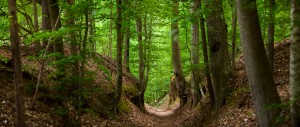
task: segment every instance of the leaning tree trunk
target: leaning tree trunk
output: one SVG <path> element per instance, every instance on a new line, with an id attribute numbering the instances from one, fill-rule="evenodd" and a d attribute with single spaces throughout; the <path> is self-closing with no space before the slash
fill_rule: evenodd
<path id="1" fill-rule="evenodd" d="M 223 9 L 222 4 L 222 0 L 206 0 L 206 7 L 210 7 L 208 16 L 206 21 L 208 30 L 208 41 L 210 49 L 210 60 L 213 85 L 215 105 L 214 105 L 217 110 L 221 107 L 225 100 L 225 93 L 226 85 L 230 75 L 231 71 L 230 60 L 228 51 L 227 32 L 227 26 L 224 17 Z"/>
<path id="2" fill-rule="evenodd" d="M 291 115 L 291 123 L 292 127 L 299 127 L 300 125 L 300 47 L 300 1 L 298 0 L 292 0 L 291 3 L 291 15 L 292 27 L 291 41 L 290 68 L 290 99 L 291 105 L 290 103 Z"/>
<path id="3" fill-rule="evenodd" d="M 276 126 L 275 123 L 276 117 L 280 116 L 279 115 L 278 109 L 270 108 L 273 104 L 280 104 L 280 99 L 276 89 L 272 75 L 270 70 L 269 65 L 264 47 L 263 41 L 260 29 L 256 4 L 256 0 L 236 0 L 237 4 L 238 14 L 238 20 L 240 28 L 240 33 L 241 41 L 244 57 L 248 80 L 250 85 L 251 93 L 254 103 L 254 107 L 259 125 L 263 127 L 271 127 Z"/>
<path id="4" fill-rule="evenodd" d="M 179 30 L 178 26 L 179 8 L 179 0 L 173 0 L 173 8 L 172 12 L 173 18 L 171 25 L 172 51 L 172 58 L 174 70 L 174 73 L 176 81 L 176 85 L 178 92 L 180 100 L 180 107 L 182 107 L 186 104 L 187 100 L 187 97 L 185 93 L 185 88 L 186 82 L 183 73 L 181 62 L 180 46 L 179 39 Z"/>
<path id="5" fill-rule="evenodd" d="M 191 53 L 192 71 L 191 86 L 192 102 L 192 107 L 196 107 L 198 103 L 200 100 L 200 86 L 199 88 L 200 82 L 200 76 L 199 57 L 199 24 L 198 17 L 196 13 L 199 4 L 197 3 L 200 1 L 196 0 L 193 0 L 191 4 L 191 14 L 192 14 L 194 18 L 193 18 L 191 31 L 192 31 L 191 49 Z"/>
<path id="6" fill-rule="evenodd" d="M 273 70 L 274 48 L 274 40 L 275 24 L 275 0 L 268 0 L 269 2 L 269 10 L 268 14 L 269 16 L 268 20 L 269 18 L 268 25 L 268 35 L 267 46 L 267 50 L 266 48 L 269 63 L 272 74 L 273 76 Z"/>
<path id="7" fill-rule="evenodd" d="M 12 51 L 12 55 L 14 71 L 14 81 L 16 92 L 16 98 L 15 96 L 16 102 L 16 107 L 15 105 L 16 113 L 16 126 L 19 127 L 24 127 L 25 125 L 25 113 L 24 94 L 23 81 L 21 65 L 20 46 L 19 48 L 20 42 L 20 38 L 18 34 L 19 32 L 18 26 L 17 11 L 16 4 L 16 0 L 8 0 L 9 13 L 10 19 L 10 36 Z"/>

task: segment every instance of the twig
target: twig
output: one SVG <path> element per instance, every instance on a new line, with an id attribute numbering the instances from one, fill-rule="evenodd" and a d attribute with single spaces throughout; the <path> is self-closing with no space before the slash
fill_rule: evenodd
<path id="1" fill-rule="evenodd" d="M 31 105 L 32 108 L 34 106 L 34 102 L 38 92 L 38 88 L 40 84 L 41 80 L 42 73 L 44 68 L 45 62 L 46 61 L 45 58 L 47 54 L 48 49 L 49 49 L 52 37 L 50 36 L 48 40 L 48 41 L 45 52 L 44 53 L 42 59 L 42 64 L 40 70 L 39 69 L 38 79 L 35 91 Z M 61 12 L 61 10 L 59 10 L 59 14 L 55 23 L 54 28 L 53 26 L 52 31 L 55 30 L 56 27 L 60 18 Z"/>

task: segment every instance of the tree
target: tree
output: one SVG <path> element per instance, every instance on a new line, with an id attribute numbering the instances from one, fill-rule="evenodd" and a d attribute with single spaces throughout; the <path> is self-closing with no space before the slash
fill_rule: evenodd
<path id="1" fill-rule="evenodd" d="M 57 0 L 48 0 L 48 5 L 50 5 L 49 10 L 50 17 L 51 23 L 51 27 L 52 25 L 53 30 L 58 30 L 62 25 L 61 26 L 60 14 L 60 10 L 59 5 Z M 64 51 L 63 40 L 61 37 L 59 38 L 54 39 L 54 51 L 60 53 L 62 55 L 64 55 Z"/>
<path id="2" fill-rule="evenodd" d="M 197 106 L 197 105 L 200 100 L 200 87 L 199 89 L 200 81 L 200 76 L 199 57 L 199 20 L 197 14 L 196 16 L 196 12 L 198 9 L 198 2 L 201 2 L 197 0 L 193 0 L 191 4 L 191 13 L 193 16 L 194 17 L 192 21 L 192 31 L 191 50 L 191 54 L 192 70 L 191 87 L 191 91 L 193 103 L 192 105 L 193 107 Z"/>
<path id="3" fill-rule="evenodd" d="M 236 45 L 236 41 L 237 25 L 237 12 L 236 5 L 234 1 L 233 0 L 231 4 L 232 8 L 232 25 L 231 23 L 232 27 L 231 25 L 232 29 L 232 58 L 231 56 L 232 60 L 231 64 L 232 66 L 233 71 L 235 68 L 235 55 Z"/>
<path id="4" fill-rule="evenodd" d="M 275 120 L 279 112 L 275 109 L 267 108 L 274 104 L 280 104 L 280 99 L 276 89 L 272 75 L 270 70 L 269 65 L 263 43 L 263 41 L 260 29 L 257 10 L 256 4 L 256 0 L 236 0 L 238 16 L 238 20 L 240 29 L 240 33 L 242 48 L 244 56 L 245 64 L 252 97 L 254 102 L 254 107 L 257 118 L 257 121 L 261 127 L 270 127 L 275 126 Z"/>
<path id="5" fill-rule="evenodd" d="M 37 0 L 32 0 L 33 6 L 34 21 L 34 32 L 38 32 L 39 31 L 38 16 L 37 12 L 37 8 L 36 3 L 37 5 Z M 41 50 L 41 46 L 40 41 L 36 41 L 34 42 L 35 46 L 35 51 L 37 52 Z"/>
<path id="6" fill-rule="evenodd" d="M 128 11 L 126 12 L 125 13 L 125 34 L 124 49 L 124 64 L 126 68 L 125 69 L 129 72 L 130 72 L 129 63 L 129 58 L 130 54 L 129 53 L 130 49 L 130 45 L 131 31 L 130 19 L 129 17 L 130 15 Z M 128 8 L 126 9 L 130 9 L 130 5 L 128 4 L 130 4 L 128 0 L 124 0 L 124 5 Z"/>
<path id="7" fill-rule="evenodd" d="M 122 11 L 122 0 L 116 0 L 117 10 L 116 31 L 117 29 L 117 52 L 116 56 L 117 60 L 117 77 L 116 88 L 113 102 L 114 104 L 114 109 L 116 109 L 116 107 L 119 102 L 121 98 L 122 90 L 122 75 L 123 77 L 122 68 L 122 43 Z"/>
<path id="8" fill-rule="evenodd" d="M 124 16 L 125 14 L 125 33 L 124 48 L 124 64 L 126 68 L 125 69 L 129 72 L 130 72 L 129 63 L 129 56 L 130 56 L 129 52 L 130 46 L 131 30 L 130 17 L 130 13 L 129 13 L 130 11 L 125 11 L 124 14 L 125 12 Z M 127 10 L 131 9 L 130 8 L 130 2 L 128 0 L 124 0 L 124 6 L 126 6 Z"/>
<path id="9" fill-rule="evenodd" d="M 113 18 L 112 20 L 113 16 L 113 11 L 112 13 L 113 9 L 113 5 L 112 0 L 110 0 L 110 19 L 109 34 L 109 46 L 108 47 L 109 51 L 108 56 L 112 57 L 112 41 L 113 37 L 112 37 L 113 23 Z"/>
<path id="10" fill-rule="evenodd" d="M 153 20 L 153 16 L 151 13 L 150 18 L 149 25 L 148 29 L 149 27 L 148 31 L 150 32 L 146 32 L 145 30 L 145 34 L 147 34 L 147 40 L 145 44 L 146 44 L 145 53 L 146 57 L 145 70 L 146 68 L 145 74 L 146 72 L 145 79 L 145 91 L 146 89 L 148 84 L 150 71 L 151 67 L 150 69 L 151 55 L 151 50 L 152 34 L 152 30 Z"/>
<path id="11" fill-rule="evenodd" d="M 185 88 L 186 82 L 183 73 L 181 62 L 180 46 L 179 39 L 179 30 L 178 26 L 179 8 L 179 0 L 172 0 L 173 3 L 172 4 L 173 9 L 172 12 L 172 16 L 173 18 L 171 24 L 171 29 L 172 47 L 172 59 L 174 71 L 174 73 L 176 81 L 176 87 L 177 87 L 180 100 L 180 107 L 182 107 L 186 104 L 187 100 L 187 97 L 185 93 Z"/>
<path id="12" fill-rule="evenodd" d="M 16 0 L 8 0 L 9 13 L 10 19 L 10 37 L 12 49 L 12 55 L 14 71 L 14 81 L 16 92 L 16 98 L 15 96 L 16 102 L 16 126 L 19 127 L 24 127 L 25 125 L 25 113 L 24 94 L 24 89 L 22 72 L 21 65 L 20 45 L 20 41 L 18 25 L 17 12 L 16 4 Z"/>
<path id="13" fill-rule="evenodd" d="M 290 99 L 291 123 L 292 127 L 296 127 L 300 126 L 300 79 L 299 81 L 300 73 L 300 61 L 299 63 L 300 57 L 300 48 L 299 50 L 300 42 L 300 13 L 299 15 L 300 9 L 300 1 L 298 0 L 291 0 L 291 25 L 292 23 L 291 29 L 292 27 L 291 40 L 290 59 Z"/>
<path id="14" fill-rule="evenodd" d="M 140 94 L 138 100 L 138 107 L 143 111 L 145 111 L 144 102 L 145 83 L 145 78 L 144 80 L 145 73 L 145 69 L 144 71 L 145 66 L 144 55 L 144 50 L 142 40 L 142 20 L 140 16 L 138 14 L 136 21 L 136 26 L 138 39 L 139 57 L 139 90 Z"/>
<path id="15" fill-rule="evenodd" d="M 51 21 L 49 17 L 50 17 L 49 6 L 48 0 L 41 0 L 42 14 L 42 28 L 44 32 L 52 30 L 51 29 Z M 48 40 L 46 39 L 44 39 L 43 42 L 43 48 L 47 48 L 46 47 L 48 43 Z M 52 43 L 50 47 L 49 45 L 49 51 L 52 52 L 53 52 L 53 46 Z"/>
<path id="16" fill-rule="evenodd" d="M 206 8 L 210 8 L 207 15 L 206 22 L 208 30 L 208 40 L 210 51 L 210 60 L 212 77 L 214 94 L 215 105 L 215 109 L 219 109 L 226 99 L 224 98 L 226 85 L 229 78 L 231 72 L 230 61 L 228 50 L 227 35 L 227 26 L 224 18 L 224 14 L 222 4 L 222 0 L 206 0 Z"/>
<path id="17" fill-rule="evenodd" d="M 274 48 L 274 40 L 275 24 L 275 0 L 268 0 L 269 4 L 268 21 L 268 34 L 266 50 L 268 58 L 268 60 L 271 70 L 273 76 L 273 70 Z"/>
<path id="18" fill-rule="evenodd" d="M 69 33 L 69 36 L 68 40 L 70 44 L 70 48 L 72 56 L 78 56 L 79 54 L 78 55 L 79 50 L 78 46 L 79 44 L 76 37 L 78 33 L 73 31 Z M 81 78 L 82 75 L 80 74 L 83 72 L 80 72 L 80 65 L 78 60 L 76 60 L 71 66 L 71 73 L 72 77 L 75 77 L 72 79 L 76 79 Z M 74 27 L 75 27 L 75 17 L 74 12 L 70 9 L 68 10 L 67 11 L 67 16 L 68 21 L 66 25 L 71 28 Z M 79 91 L 81 87 L 81 83 L 79 82 L 75 82 L 72 84 L 72 88 L 71 91 Z M 74 0 L 67 0 L 68 3 L 70 7 L 74 5 Z M 81 97 L 77 96 L 76 99 L 79 100 L 80 98 Z"/>
<path id="19" fill-rule="evenodd" d="M 212 105 L 214 104 L 214 96 L 212 82 L 211 78 L 210 67 L 208 59 L 207 45 L 206 36 L 205 24 L 203 15 L 201 12 L 200 19 L 200 25 L 202 41 L 202 47 L 204 60 L 205 68 L 205 72 L 207 84 L 209 96 L 210 96 L 210 100 Z M 201 2 L 199 2 L 199 7 L 203 7 L 201 5 Z"/>

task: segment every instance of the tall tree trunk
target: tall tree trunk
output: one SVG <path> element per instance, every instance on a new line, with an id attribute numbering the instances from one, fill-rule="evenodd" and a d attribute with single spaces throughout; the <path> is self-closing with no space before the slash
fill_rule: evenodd
<path id="1" fill-rule="evenodd" d="M 292 0 L 291 3 L 291 22 L 292 24 L 291 29 L 292 27 L 291 40 L 290 59 L 290 99 L 291 105 L 290 103 L 291 115 L 291 123 L 292 127 L 299 127 L 300 125 L 300 61 L 300 48 L 299 50 L 300 44 L 300 1 L 298 0 Z"/>
<path id="2" fill-rule="evenodd" d="M 198 9 L 199 1 L 197 0 L 193 0 L 191 4 L 191 13 L 193 16 L 192 26 L 191 30 L 192 34 L 191 47 L 191 56 L 192 70 L 191 87 L 192 99 L 193 101 L 192 106 L 195 108 L 200 100 L 200 86 L 199 88 L 200 82 L 200 76 L 199 57 L 199 23 L 197 14 L 195 13 Z"/>
<path id="3" fill-rule="evenodd" d="M 75 96 L 76 103 L 75 101 L 74 105 L 76 106 L 76 116 L 80 116 L 78 117 L 74 117 L 74 115 L 72 115 L 68 114 L 67 119 L 68 120 L 66 126 L 69 124 L 69 126 L 72 125 L 72 120 L 75 119 L 76 121 L 80 120 L 81 109 L 81 105 L 80 105 L 77 103 L 81 101 L 81 83 L 79 82 L 73 82 L 73 83 L 70 89 L 68 89 L 70 94 L 70 96 Z M 79 44 L 77 40 L 78 33 L 74 31 L 73 31 L 71 32 L 70 32 L 68 37 L 67 40 L 69 41 L 70 45 L 71 55 L 74 56 L 78 56 L 79 50 L 78 46 Z M 70 67 L 71 71 L 71 78 L 74 79 L 81 79 L 81 74 L 80 69 L 79 60 L 75 60 Z M 70 28 L 75 27 L 75 17 L 74 12 L 73 12 L 69 10 L 66 11 L 66 15 L 67 21 L 66 26 Z M 74 0 L 67 0 L 67 4 L 68 3 L 70 7 L 74 5 Z M 74 94 L 76 90 L 80 94 Z"/>
<path id="4" fill-rule="evenodd" d="M 16 126 L 19 127 L 24 127 L 25 125 L 25 113 L 24 94 L 23 81 L 21 65 L 20 46 L 19 48 L 20 42 L 20 38 L 18 34 L 19 32 L 18 26 L 17 11 L 16 4 L 16 0 L 8 0 L 9 13 L 10 19 L 10 37 L 12 49 L 12 55 L 14 71 L 14 81 L 16 93 L 16 98 L 15 96 L 16 102 Z"/>
<path id="5" fill-rule="evenodd" d="M 53 30 L 57 30 L 62 27 L 61 26 L 60 13 L 59 15 L 60 11 L 59 5 L 57 0 L 48 0 L 49 5 L 50 7 L 49 11 L 50 15 L 51 23 Z M 54 52 L 57 52 L 61 54 L 62 55 L 64 55 L 64 51 L 63 40 L 60 36 L 60 38 L 54 39 Z"/>
<path id="6" fill-rule="evenodd" d="M 85 19 L 85 26 L 83 39 L 82 44 L 82 49 L 80 53 L 82 58 L 81 65 L 81 77 L 84 77 L 84 70 L 86 61 L 87 45 L 87 41 L 89 30 L 88 32 L 89 28 L 89 8 L 90 4 L 89 6 L 90 3 L 89 2 L 91 1 L 87 0 L 88 4 L 88 5 L 85 9 L 84 15 Z"/>
<path id="7" fill-rule="evenodd" d="M 129 73 L 130 71 L 129 62 L 129 58 L 130 54 L 129 53 L 130 49 L 129 51 L 130 47 L 130 26 L 125 26 L 126 27 L 125 30 L 126 33 L 125 36 L 124 53 L 124 64 L 126 68 L 125 68 Z M 129 24 L 128 25 L 130 24 L 130 21 L 128 21 Z"/>
<path id="8" fill-rule="evenodd" d="M 273 76 L 273 70 L 274 48 L 274 40 L 275 24 L 275 0 L 268 0 L 269 2 L 269 12 L 268 17 L 269 15 L 268 20 L 269 18 L 268 23 L 268 34 L 267 47 L 266 45 L 267 49 L 266 48 L 268 59 L 272 74 Z"/>
<path id="9" fill-rule="evenodd" d="M 90 21 L 89 31 L 90 35 L 89 42 L 90 42 L 92 51 L 95 52 L 97 51 L 97 45 L 95 39 L 95 25 L 94 10 L 92 9 L 90 9 L 89 16 L 90 14 L 90 19 L 89 23 Z M 89 4 L 93 5 L 94 4 L 93 0 L 89 0 Z"/>
<path id="10" fill-rule="evenodd" d="M 38 32 L 39 31 L 38 16 L 37 12 L 37 8 L 36 3 L 37 5 L 37 0 L 32 0 L 33 6 L 34 21 L 34 32 Z M 35 41 L 34 43 L 35 47 L 35 51 L 36 53 L 40 51 L 41 50 L 41 46 L 40 41 Z"/>
<path id="11" fill-rule="evenodd" d="M 124 61 L 125 69 L 129 72 L 130 72 L 129 61 L 130 41 L 131 32 L 130 30 L 131 26 L 130 19 L 130 15 L 129 11 L 127 11 L 124 12 L 125 14 L 124 13 L 125 17 L 125 33 L 124 48 Z M 128 7 L 128 10 L 132 7 L 130 7 L 130 2 L 128 0 L 124 0 L 124 5 L 127 9 Z"/>
<path id="12" fill-rule="evenodd" d="M 140 95 L 138 101 L 138 106 L 143 112 L 145 111 L 144 102 L 144 89 L 145 81 L 144 77 L 145 73 L 144 75 L 145 70 L 144 69 L 145 65 L 144 56 L 144 51 L 142 39 L 142 20 L 140 16 L 138 16 L 136 20 L 136 24 L 138 40 L 139 56 L 139 89 Z"/>
<path id="13" fill-rule="evenodd" d="M 114 100 L 113 104 L 114 102 L 115 106 L 114 108 L 116 109 L 116 107 L 119 102 L 121 98 L 122 90 L 122 74 L 123 76 L 122 69 L 122 37 L 122 5 L 122 0 L 116 0 L 117 10 L 117 19 L 116 23 L 117 35 L 117 56 L 116 54 L 117 62 L 117 81 L 115 93 Z"/>
<path id="14" fill-rule="evenodd" d="M 227 34 L 227 26 L 225 21 L 223 9 L 222 4 L 222 0 L 206 0 L 206 7 L 209 8 L 209 13 L 207 16 L 207 21 L 208 35 L 208 39 L 210 50 L 211 71 L 212 75 L 214 95 L 215 105 L 215 109 L 218 109 L 217 110 L 221 107 L 225 100 L 225 88 L 231 72 L 230 60 L 228 51 Z"/>
<path id="15" fill-rule="evenodd" d="M 112 20 L 113 16 L 113 11 L 112 13 L 113 9 L 113 5 L 112 0 L 110 0 L 110 20 L 109 35 L 109 43 L 108 47 L 109 53 L 108 51 L 108 56 L 112 57 L 112 41 L 113 37 L 112 37 L 113 23 L 113 18 Z"/>
<path id="16" fill-rule="evenodd" d="M 148 83 L 149 73 L 149 71 L 147 65 L 149 65 L 149 56 L 148 52 L 149 50 L 149 46 L 150 46 L 148 42 L 148 34 L 147 19 L 148 17 L 146 13 L 143 19 L 144 21 L 143 27 L 144 31 L 144 52 L 143 50 L 144 54 L 144 71 L 145 75 L 144 80 L 144 89 L 145 91 Z"/>
<path id="17" fill-rule="evenodd" d="M 180 46 L 179 39 L 179 30 L 178 26 L 179 8 L 179 0 L 172 0 L 173 3 L 172 8 L 173 6 L 172 15 L 173 19 L 171 25 L 172 51 L 172 58 L 174 70 L 174 73 L 176 81 L 176 86 L 178 90 L 180 101 L 180 107 L 182 107 L 186 104 L 187 100 L 187 97 L 185 91 L 186 82 L 184 77 L 181 62 Z"/>
<path id="18" fill-rule="evenodd" d="M 280 99 L 275 86 L 274 83 L 273 77 L 272 77 L 264 46 L 259 24 L 258 15 L 257 11 L 256 0 L 236 0 L 237 4 L 238 14 L 238 20 L 240 28 L 240 33 L 241 41 L 244 57 L 248 80 L 250 85 L 251 93 L 254 103 L 254 107 L 259 125 L 263 127 L 271 127 L 275 126 L 275 121 L 279 114 L 278 113 L 277 109 L 272 108 L 266 111 L 266 107 L 267 108 L 274 104 L 280 104 Z"/>
<path id="19" fill-rule="evenodd" d="M 148 35 L 148 39 L 147 44 L 148 45 L 146 54 L 147 54 L 146 70 L 145 86 L 146 89 L 149 79 L 150 68 L 151 54 L 151 49 L 152 33 L 152 27 L 153 19 L 153 15 L 150 15 L 149 29 L 148 29 L 149 31 L 147 37 Z"/>
<path id="20" fill-rule="evenodd" d="M 236 69 L 235 68 L 235 57 L 236 45 L 236 41 L 237 25 L 237 12 L 236 5 L 234 1 L 232 1 L 232 25 L 231 23 L 232 27 L 232 58 L 231 56 L 232 60 L 231 64 L 232 66 L 232 70 Z"/>
<path id="21" fill-rule="evenodd" d="M 204 59 L 205 68 L 205 72 L 207 84 L 208 91 L 210 98 L 211 104 L 214 105 L 214 97 L 212 81 L 211 77 L 210 68 L 208 57 L 207 46 L 206 35 L 205 24 L 203 15 L 201 15 L 200 20 L 200 25 L 202 41 L 202 47 Z M 203 7 L 201 5 L 201 2 L 199 2 L 199 7 Z"/>
<path id="22" fill-rule="evenodd" d="M 70 48 L 72 56 L 78 56 L 79 50 L 78 46 L 79 44 L 77 40 L 77 32 L 71 32 L 69 33 L 69 37 L 68 39 L 70 44 Z M 72 76 L 75 78 L 73 79 L 80 78 L 80 67 L 79 62 L 77 59 L 72 65 L 71 69 L 72 71 Z M 67 13 L 68 23 L 67 21 L 67 26 L 70 27 L 70 28 L 75 26 L 75 21 L 74 12 L 68 11 Z M 72 91 L 76 90 L 80 90 L 81 89 L 81 85 L 80 82 L 74 82 L 72 89 Z M 67 0 L 67 1 L 69 5 L 70 6 L 74 5 L 74 0 Z M 81 97 L 77 97 L 78 101 L 80 98 Z"/>
<path id="23" fill-rule="evenodd" d="M 50 18 L 49 5 L 48 0 L 41 0 L 42 14 L 42 28 L 44 32 L 52 30 L 51 29 L 51 22 Z M 48 41 L 49 40 L 45 39 L 43 41 L 43 48 L 45 49 L 48 43 Z M 51 44 L 48 49 L 50 51 L 48 52 L 53 52 L 53 45 Z"/>

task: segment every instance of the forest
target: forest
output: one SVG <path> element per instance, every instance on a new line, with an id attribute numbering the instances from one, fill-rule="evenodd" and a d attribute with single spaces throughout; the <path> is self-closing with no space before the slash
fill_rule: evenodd
<path id="1" fill-rule="evenodd" d="M 300 0 L 294 0 L 1 0 L 0 5 L 0 126 L 15 127 L 118 127 L 230 127 L 235 126 L 256 127 L 300 127 Z"/>

